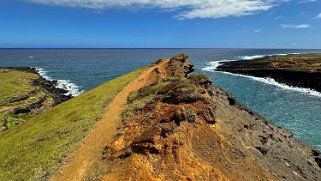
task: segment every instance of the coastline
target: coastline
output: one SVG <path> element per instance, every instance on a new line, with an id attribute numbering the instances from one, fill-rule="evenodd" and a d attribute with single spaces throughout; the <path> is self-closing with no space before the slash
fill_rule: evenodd
<path id="1" fill-rule="evenodd" d="M 0 67 L 0 69 L 4 69 L 21 71 L 28 72 L 35 74 L 37 74 L 40 78 L 34 81 L 32 84 L 36 86 L 40 86 L 46 90 L 50 93 L 51 93 L 55 101 L 55 105 L 59 104 L 74 97 L 71 94 L 68 90 L 60 87 L 58 87 L 58 80 L 50 80 L 41 74 L 37 68 L 29 67 L 25 66 L 27 67 Z"/>
<path id="2" fill-rule="evenodd" d="M 70 80 L 66 80 L 54 79 L 52 78 L 47 75 L 47 71 L 44 69 L 39 67 L 35 67 L 35 68 L 39 75 L 46 79 L 46 80 L 51 81 L 55 81 L 56 87 L 67 91 L 66 95 L 67 94 L 69 94 L 73 96 L 74 97 L 78 96 L 84 92 L 83 90 L 79 90 L 79 88 L 76 84 L 69 81 Z"/>
<path id="3" fill-rule="evenodd" d="M 113 140 L 106 144 L 103 158 L 110 161 L 106 166 L 111 170 L 102 180 L 112 180 L 112 178 L 121 178 L 126 181 L 132 178 L 151 180 L 154 175 L 164 175 L 155 178 L 173 180 L 181 177 L 174 171 L 179 170 L 182 175 L 191 178 L 213 178 L 211 174 L 233 180 L 250 180 L 256 177 L 265 180 L 279 180 L 283 179 L 294 180 L 316 180 L 320 175 L 320 152 L 311 146 L 302 143 L 294 138 L 292 133 L 283 128 L 278 127 L 269 121 L 237 101 L 233 95 L 220 88 L 211 85 L 212 81 L 203 75 L 193 73 L 193 67 L 186 54 L 180 54 L 170 59 L 163 59 L 154 65 L 164 64 L 150 73 L 150 83 L 129 95 L 129 100 L 122 114 L 122 124 Z M 142 169 L 149 174 L 142 174 Z M 233 160 L 235 164 L 231 164 L 229 160 Z M 252 163 L 248 158 L 254 158 Z M 152 165 L 150 170 L 146 165 Z M 128 165 L 135 165 L 134 169 Z"/>
<path id="4" fill-rule="evenodd" d="M 35 68 L 27 67 L 0 67 L 0 80 L 1 84 L 0 91 L 0 131 L 6 131 L 19 124 L 29 120 L 33 117 L 44 112 L 57 105 L 74 97 L 70 94 L 69 94 L 67 90 L 57 87 L 57 81 L 48 80 L 43 77 L 39 73 Z"/>
<path id="5" fill-rule="evenodd" d="M 225 73 L 229 73 L 236 76 L 241 76 L 253 79 L 257 81 L 263 82 L 269 84 L 275 85 L 283 88 L 289 90 L 297 91 L 307 93 L 311 95 L 317 96 L 321 97 L 321 73 L 319 70 L 321 60 L 319 60 L 320 54 L 283 54 L 285 55 L 261 56 L 253 57 L 248 59 L 238 60 L 228 60 L 213 62 L 211 67 L 207 67 L 203 69 L 209 71 L 213 68 L 213 71 L 217 71 Z M 316 56 L 316 58 L 312 59 L 311 56 Z M 309 61 L 307 65 L 305 58 Z M 312 66 L 317 65 L 314 67 Z"/>
<path id="6" fill-rule="evenodd" d="M 8 131 L 0 137 L 1 153 L 11 153 L 10 155 L 4 154 L 0 156 L 7 163 L 15 163 L 15 167 L 0 165 L 4 178 L 26 178 L 47 180 L 55 173 L 57 180 L 69 180 L 60 177 L 91 179 L 112 180 L 176 180 L 189 178 L 194 181 L 200 178 L 207 180 L 219 179 L 232 180 L 254 180 L 259 178 L 265 180 L 318 180 L 321 175 L 321 153 L 311 146 L 301 142 L 294 138 L 291 132 L 275 125 L 265 118 L 238 102 L 232 94 L 218 87 L 212 86 L 212 82 L 207 76 L 195 73 L 193 66 L 186 54 L 180 54 L 170 59 L 161 59 L 150 66 L 113 80 L 78 97 L 34 117 L 29 123 Z M 68 163 L 75 163 L 73 167 L 69 167 Z M 29 147 L 22 151 L 20 147 Z M 37 155 L 37 159 L 33 157 L 27 155 Z M 106 126 L 113 127 L 106 131 Z M 19 139 L 19 143 L 13 142 Z M 80 150 L 75 152 L 76 148 Z"/>

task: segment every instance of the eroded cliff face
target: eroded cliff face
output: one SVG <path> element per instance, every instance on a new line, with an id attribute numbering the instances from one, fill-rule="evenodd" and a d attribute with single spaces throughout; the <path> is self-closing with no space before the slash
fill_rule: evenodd
<path id="1" fill-rule="evenodd" d="M 12 127 L 28 120 L 32 117 L 41 113 L 71 98 L 71 95 L 66 95 L 68 91 L 57 87 L 57 81 L 47 80 L 40 75 L 35 68 L 25 67 L 11 67 L 1 68 L 0 66 L 0 84 L 1 88 L 0 93 L 0 131 L 6 131 Z"/>
<path id="2" fill-rule="evenodd" d="M 290 132 L 276 126 L 237 102 L 232 95 L 217 87 L 212 87 L 211 82 L 206 76 L 193 73 L 193 65 L 187 60 L 188 56 L 183 53 L 170 59 L 161 59 L 154 64 L 165 64 L 150 74 L 150 83 L 138 91 L 132 93 L 128 98 L 128 104 L 122 115 L 122 122 L 112 142 L 108 142 L 102 155 L 105 163 L 105 169 L 101 180 L 286 180 L 317 180 L 321 178 L 320 161 L 320 153 L 309 146 L 295 140 Z"/>

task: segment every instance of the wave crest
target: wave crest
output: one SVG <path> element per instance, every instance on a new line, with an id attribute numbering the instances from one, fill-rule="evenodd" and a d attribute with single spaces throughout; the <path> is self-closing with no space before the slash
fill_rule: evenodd
<path id="1" fill-rule="evenodd" d="M 64 89 L 68 91 L 66 94 L 70 94 L 75 97 L 76 96 L 78 96 L 84 92 L 84 91 L 79 89 L 79 85 L 78 87 L 75 83 L 73 83 L 69 80 L 57 80 L 57 88 L 59 88 Z M 36 67 L 37 72 L 44 78 L 48 80 L 55 80 L 53 79 L 47 75 L 47 71 L 46 71 L 42 68 L 40 68 Z"/>
<path id="2" fill-rule="evenodd" d="M 314 96 L 321 97 L 321 93 L 317 91 L 308 88 L 304 88 L 289 86 L 285 84 L 280 83 L 276 81 L 272 78 L 264 78 L 246 75 L 236 74 L 228 72 L 218 71 L 221 73 L 227 74 L 235 76 L 243 77 L 251 79 L 257 81 L 267 84 L 276 86 L 281 88 L 284 90 L 294 91 L 298 92 L 303 93 Z M 237 61 L 235 60 L 219 60 L 221 61 L 216 61 L 208 62 L 206 67 L 203 67 L 202 69 L 203 71 L 216 72 L 217 67 L 223 62 L 233 61 Z M 264 55 L 257 55 L 255 56 L 244 56 L 244 58 L 250 58 L 262 56 Z M 290 55 L 288 54 L 277 54 L 280 55 Z M 290 53 L 293 54 L 297 54 L 295 53 Z M 248 59 L 243 59 L 246 60 L 250 60 Z"/>

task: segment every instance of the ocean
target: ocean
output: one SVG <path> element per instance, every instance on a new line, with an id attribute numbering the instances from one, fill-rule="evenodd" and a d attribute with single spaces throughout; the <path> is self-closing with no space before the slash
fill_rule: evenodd
<path id="1" fill-rule="evenodd" d="M 280 84 L 271 79 L 265 79 L 248 76 L 243 76 L 221 72 L 216 72 L 215 69 L 220 61 L 246 60 L 267 55 L 280 55 L 298 53 L 320 53 L 321 50 L 270 49 L 0 49 L 0 67 L 7 67 L 26 66 L 35 67 L 45 78 L 58 80 L 59 86 L 68 89 L 70 93 L 76 96 L 101 84 L 116 77 L 134 70 L 140 67 L 145 66 L 163 57 L 171 57 L 178 53 L 184 52 L 190 55 L 190 60 L 194 63 L 196 71 L 207 75 L 213 80 L 213 84 L 221 87 L 235 95 L 237 100 L 268 119 L 277 125 L 293 132 L 296 138 L 321 150 L 321 94 L 312 90 L 291 87 Z"/>

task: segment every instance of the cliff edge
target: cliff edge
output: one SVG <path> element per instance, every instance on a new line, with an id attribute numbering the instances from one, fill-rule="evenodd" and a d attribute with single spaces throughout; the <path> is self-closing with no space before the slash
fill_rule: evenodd
<path id="1" fill-rule="evenodd" d="M 112 141 L 106 140 L 105 148 L 101 155 L 103 159 L 101 176 L 102 180 L 317 180 L 321 178 L 321 161 L 320 152 L 294 139 L 292 133 L 276 126 L 264 118 L 237 102 L 233 96 L 220 88 L 211 86 L 212 81 L 203 75 L 193 73 L 193 65 L 187 60 L 188 56 L 184 54 L 180 54 L 170 59 L 164 59 L 157 61 L 154 65 L 162 64 L 163 66 L 154 69 L 150 74 L 149 82 L 142 88 L 131 93 L 127 99 L 127 104 L 122 113 L 122 120 Z"/>
<path id="2" fill-rule="evenodd" d="M 53 81 L 47 80 L 40 75 L 35 68 L 25 67 L 11 67 L 1 68 L 0 66 L 0 132 L 8 130 L 11 127 L 20 124 L 45 111 L 71 98 L 71 95 L 67 95 L 68 91 L 57 87 L 57 81 Z"/>
<path id="3" fill-rule="evenodd" d="M 252 76 L 265 78 L 269 77 L 275 79 L 277 82 L 291 86 L 312 89 L 321 92 L 321 54 L 291 54 L 289 55 L 268 56 L 251 60 L 244 60 L 225 62 L 221 62 L 219 66 L 215 69 L 218 71 L 221 71 Z"/>

